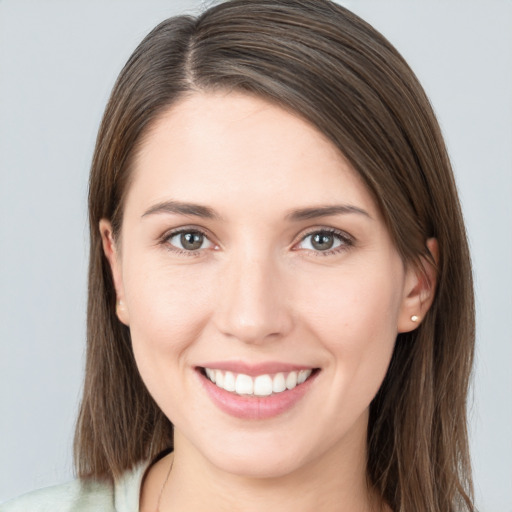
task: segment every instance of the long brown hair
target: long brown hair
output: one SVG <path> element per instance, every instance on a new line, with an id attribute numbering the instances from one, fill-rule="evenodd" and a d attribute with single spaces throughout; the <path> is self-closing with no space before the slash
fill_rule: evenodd
<path id="1" fill-rule="evenodd" d="M 86 378 L 75 440 L 76 467 L 79 477 L 115 478 L 136 463 L 172 447 L 172 425 L 152 400 L 138 373 L 132 352 L 129 329 L 119 322 L 115 314 L 115 294 L 109 265 L 104 257 L 98 225 L 102 217 L 111 220 L 115 237 L 120 235 L 124 197 L 129 186 L 131 163 L 149 127 L 169 106 L 193 91 L 236 90 L 254 94 L 301 115 L 329 138 L 347 158 L 375 196 L 400 255 L 407 264 L 421 265 L 421 258 L 432 259 L 424 241 L 433 236 L 439 243 L 436 296 L 431 308 L 416 331 L 398 335 L 389 371 L 369 410 L 367 475 L 370 483 L 395 512 L 474 510 L 466 425 L 466 402 L 474 348 L 474 304 L 470 260 L 462 216 L 449 160 L 436 118 L 423 90 L 410 68 L 392 45 L 371 26 L 347 10 L 327 0 L 232 0 L 213 7 L 198 17 L 182 16 L 165 20 L 142 41 L 121 72 L 108 103 L 98 135 L 90 177 L 90 251 Z"/>

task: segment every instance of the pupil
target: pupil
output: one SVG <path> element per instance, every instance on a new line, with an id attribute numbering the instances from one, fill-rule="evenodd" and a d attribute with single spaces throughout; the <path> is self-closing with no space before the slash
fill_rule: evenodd
<path id="1" fill-rule="evenodd" d="M 190 233 L 185 233 L 181 234 L 181 243 L 184 248 L 188 250 L 195 250 L 200 248 L 202 244 L 203 240 L 203 236 L 199 233 L 194 233 L 188 232 Z"/>
<path id="2" fill-rule="evenodd" d="M 330 249 L 333 245 L 334 240 L 332 235 L 324 233 L 318 233 L 313 236 L 312 244 L 316 249 L 321 250 L 325 250 Z"/>

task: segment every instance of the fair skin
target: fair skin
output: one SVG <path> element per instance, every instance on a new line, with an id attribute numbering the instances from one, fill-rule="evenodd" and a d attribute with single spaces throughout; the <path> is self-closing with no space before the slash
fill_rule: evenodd
<path id="1" fill-rule="evenodd" d="M 105 253 L 110 262 L 119 301 L 118 318 L 130 328 L 136 361 L 146 387 L 175 427 L 175 451 L 149 469 L 141 494 L 141 511 L 154 510 L 173 455 L 175 462 L 160 503 L 160 511 L 278 510 L 283 511 L 371 511 L 377 502 L 366 487 L 365 460 L 369 404 L 377 392 L 388 367 L 397 334 L 418 327 L 410 316 L 424 316 L 432 298 L 432 285 L 401 261 L 370 192 L 337 149 L 316 129 L 298 117 L 257 97 L 233 93 L 194 93 L 165 111 L 149 132 L 135 161 L 133 178 L 126 198 L 121 237 L 114 242 L 109 222 L 103 219 L 100 225 Z M 291 389 L 259 397 L 222 389 L 208 380 L 205 369 L 234 374 L 241 373 L 275 384 L 280 373 L 287 377 L 295 369 L 305 371 L 306 381 Z"/>

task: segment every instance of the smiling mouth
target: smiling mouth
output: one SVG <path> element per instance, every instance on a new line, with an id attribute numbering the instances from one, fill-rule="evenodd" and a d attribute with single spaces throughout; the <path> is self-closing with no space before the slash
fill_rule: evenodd
<path id="1" fill-rule="evenodd" d="M 320 370 L 314 368 L 285 372 L 280 372 L 273 374 L 265 374 L 254 376 L 211 368 L 206 368 L 200 367 L 199 370 L 202 375 L 221 389 L 242 396 L 246 396 L 265 397 L 282 393 L 293 389 L 299 386 L 308 380 L 313 375 Z"/>

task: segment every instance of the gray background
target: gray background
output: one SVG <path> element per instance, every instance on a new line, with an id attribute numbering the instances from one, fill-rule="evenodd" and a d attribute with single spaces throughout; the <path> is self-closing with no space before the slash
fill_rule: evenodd
<path id="1" fill-rule="evenodd" d="M 0 0 L 0 501 L 34 488 L 62 482 L 72 478 L 71 441 L 82 377 L 85 319 L 87 251 L 86 198 L 88 170 L 100 117 L 116 75 L 136 45 L 156 23 L 173 14 L 185 11 L 197 13 L 204 2 L 189 0 L 88 0 Z M 351 0 L 342 2 L 384 33 L 412 65 L 426 89 L 439 116 L 453 162 L 463 204 L 474 261 L 478 307 L 478 343 L 470 423 L 475 482 L 480 510 L 492 512 L 512 512 L 512 390 L 510 317 L 512 309 L 512 3 L 507 0 L 463 1 Z"/>

